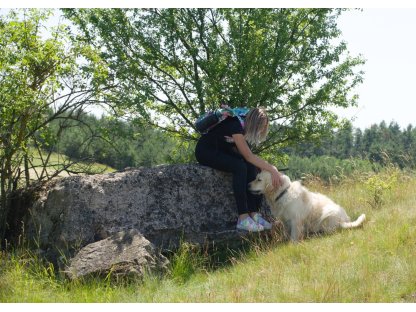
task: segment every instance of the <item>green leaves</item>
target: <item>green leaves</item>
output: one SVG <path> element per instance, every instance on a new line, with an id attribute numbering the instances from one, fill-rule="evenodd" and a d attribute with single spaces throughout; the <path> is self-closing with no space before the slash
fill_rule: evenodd
<path id="1" fill-rule="evenodd" d="M 328 114 L 328 106 L 346 107 L 355 104 L 355 98 L 351 93 L 356 85 L 362 81 L 362 72 L 355 69 L 364 63 L 361 58 L 348 56 L 345 42 L 335 43 L 340 33 L 335 22 L 341 11 L 337 9 L 89 9 L 62 10 L 81 30 L 84 39 L 100 47 L 110 75 L 115 76 L 119 87 L 113 91 L 112 99 L 117 98 L 117 107 L 128 112 L 135 111 L 141 116 L 163 116 L 164 123 L 154 123 L 163 128 L 196 137 L 192 124 L 197 117 L 208 110 L 218 107 L 221 102 L 230 101 L 232 106 L 264 106 L 268 109 L 271 119 L 288 130 L 271 136 L 265 144 L 272 146 L 288 140 L 316 135 L 320 124 L 325 124 L 328 118 L 336 125 L 337 116 Z"/>
<path id="2" fill-rule="evenodd" d="M 59 137 L 68 125 L 67 120 L 78 120 L 83 110 L 89 105 L 99 103 L 107 89 L 111 88 L 111 84 L 108 80 L 108 67 L 102 62 L 98 51 L 81 41 L 73 43 L 65 25 L 45 29 L 48 18 L 52 14 L 52 10 L 24 9 L 14 11 L 0 20 L 0 212 L 0 240 L 4 234 L 7 216 L 9 208 L 8 195 L 24 181 L 26 185 L 31 183 L 30 171 L 34 166 L 31 161 L 34 152 L 38 153 L 42 161 L 42 168 L 36 176 L 39 181 L 52 178 L 60 170 L 68 170 L 72 163 L 66 163 L 54 172 L 47 170 L 50 154 L 44 158 L 40 146 L 51 151 L 53 146 L 57 144 Z M 53 134 L 49 125 L 53 119 L 60 119 L 60 127 Z"/>

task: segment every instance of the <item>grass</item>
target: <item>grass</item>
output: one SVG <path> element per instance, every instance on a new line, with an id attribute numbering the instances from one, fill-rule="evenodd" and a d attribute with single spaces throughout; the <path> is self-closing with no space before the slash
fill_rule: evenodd
<path id="1" fill-rule="evenodd" d="M 81 161 L 74 164 L 70 166 L 71 171 L 80 172 L 89 172 L 90 174 L 97 173 L 108 173 L 113 172 L 116 170 L 106 165 L 95 163 L 87 163 Z M 48 168 L 46 169 L 49 175 L 53 174 L 67 165 L 72 162 L 67 156 L 57 153 L 52 152 L 48 161 Z M 34 155 L 31 161 L 33 168 L 29 169 L 30 179 L 35 180 L 37 179 L 37 174 L 40 175 L 44 167 L 40 156 L 38 152 L 33 149 L 30 154 Z M 62 177 L 69 176 L 69 173 L 66 171 L 61 171 L 58 176 Z M 43 151 L 42 157 L 45 159 L 47 156 L 47 152 Z"/>
<path id="2" fill-rule="evenodd" d="M 269 240 L 258 238 L 253 239 L 246 250 L 228 251 L 225 261 L 212 265 L 215 255 L 209 255 L 185 243 L 179 251 L 172 256 L 170 274 L 163 277 L 145 276 L 143 280 L 113 281 L 106 279 L 92 278 L 85 280 L 69 281 L 26 249 L 0 254 L 0 302 L 342 302 L 387 302 L 416 302 L 416 263 L 415 259 L 416 245 L 416 196 L 415 192 L 416 178 L 401 172 L 390 185 L 377 194 L 382 199 L 377 207 L 372 204 L 375 196 L 370 186 L 365 187 L 368 177 L 358 177 L 354 180 L 346 179 L 338 186 L 325 186 L 316 182 L 309 182 L 308 186 L 311 190 L 325 193 L 342 205 L 353 219 L 363 212 L 368 216 L 363 228 L 352 230 L 344 230 L 328 236 L 311 237 L 297 244 L 283 242 L 277 234 Z M 385 182 L 395 173 L 387 171 L 376 176 Z"/>

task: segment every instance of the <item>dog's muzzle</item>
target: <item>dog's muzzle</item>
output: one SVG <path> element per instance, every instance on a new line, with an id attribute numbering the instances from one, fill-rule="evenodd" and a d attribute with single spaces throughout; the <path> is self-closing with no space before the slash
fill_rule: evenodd
<path id="1" fill-rule="evenodd" d="M 261 195 L 262 194 L 261 190 L 254 190 L 249 187 L 249 191 L 253 194 L 257 195 Z"/>

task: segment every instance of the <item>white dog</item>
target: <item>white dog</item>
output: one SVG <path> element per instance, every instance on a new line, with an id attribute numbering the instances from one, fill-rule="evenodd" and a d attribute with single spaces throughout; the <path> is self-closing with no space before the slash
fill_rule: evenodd
<path id="1" fill-rule="evenodd" d="M 350 222 L 350 219 L 343 208 L 336 204 L 330 199 L 322 194 L 311 192 L 298 181 L 292 182 L 289 177 L 285 175 L 281 175 L 281 184 L 277 189 L 273 187 L 270 173 L 266 171 L 262 171 L 257 175 L 256 179 L 249 184 L 249 188 L 251 192 L 259 194 L 264 194 L 272 213 L 275 218 L 280 218 L 288 229 L 292 241 L 298 241 L 304 234 L 321 232 L 326 233 L 330 233 L 339 228 L 354 228 L 360 226 L 365 219 L 365 214 L 361 214 L 355 222 Z"/>

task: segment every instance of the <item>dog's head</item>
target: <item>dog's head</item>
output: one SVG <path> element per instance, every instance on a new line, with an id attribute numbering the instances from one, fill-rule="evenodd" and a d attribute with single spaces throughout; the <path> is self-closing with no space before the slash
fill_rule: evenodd
<path id="1" fill-rule="evenodd" d="M 275 194 L 280 192 L 288 188 L 291 183 L 291 181 L 289 177 L 283 174 L 280 175 L 280 183 L 279 187 L 275 188 L 272 184 L 272 180 L 270 172 L 263 170 L 257 175 L 255 180 L 249 183 L 249 189 L 252 193 L 257 194 Z"/>

